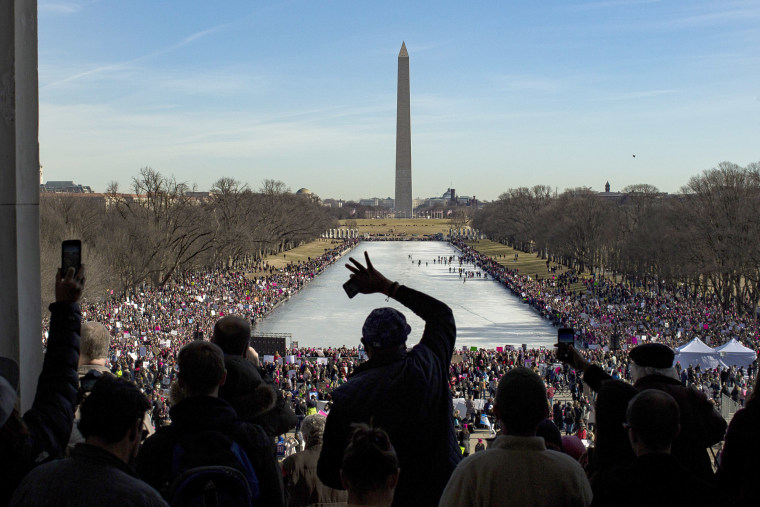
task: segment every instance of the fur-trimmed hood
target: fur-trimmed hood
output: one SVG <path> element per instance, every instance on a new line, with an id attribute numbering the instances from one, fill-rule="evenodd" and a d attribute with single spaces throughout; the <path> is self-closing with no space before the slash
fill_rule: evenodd
<path id="1" fill-rule="evenodd" d="M 227 372 L 226 383 L 219 388 L 219 397 L 229 403 L 235 410 L 241 419 L 248 420 L 271 410 L 275 405 L 277 398 L 275 390 L 270 386 L 263 382 L 259 373 L 253 364 L 241 356 L 225 355 L 225 365 Z M 176 381 L 170 385 L 169 399 L 171 404 L 176 405 L 187 396 Z"/>
<path id="2" fill-rule="evenodd" d="M 225 365 L 227 372 L 226 383 L 219 388 L 219 397 L 231 404 L 242 418 L 246 420 L 269 411 L 274 407 L 277 399 L 276 391 L 264 382 L 257 368 L 248 360 L 241 356 L 225 355 Z"/>

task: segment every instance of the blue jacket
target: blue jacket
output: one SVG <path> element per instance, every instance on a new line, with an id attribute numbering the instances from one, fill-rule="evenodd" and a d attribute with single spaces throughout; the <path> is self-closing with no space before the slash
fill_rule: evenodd
<path id="1" fill-rule="evenodd" d="M 394 498 L 394 505 L 436 505 L 451 474 L 461 458 L 453 426 L 453 409 L 449 383 L 449 369 L 456 336 L 456 327 L 451 309 L 445 304 L 423 293 L 401 286 L 394 297 L 422 318 L 426 323 L 421 342 L 408 351 L 399 352 L 397 356 L 380 360 L 373 358 L 357 367 L 347 383 L 332 391 L 333 406 L 328 416 L 324 436 L 324 442 L 318 465 L 318 475 L 324 484 L 332 488 L 343 489 L 339 475 L 344 451 L 350 435 L 350 424 L 357 422 L 371 422 L 388 433 L 399 458 L 401 472 Z"/>

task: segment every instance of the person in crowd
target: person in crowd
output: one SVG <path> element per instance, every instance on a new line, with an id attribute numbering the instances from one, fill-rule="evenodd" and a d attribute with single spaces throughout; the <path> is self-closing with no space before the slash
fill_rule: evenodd
<path id="1" fill-rule="evenodd" d="M 314 394 L 310 394 L 309 397 L 308 401 L 306 402 L 307 408 L 306 414 L 308 415 L 312 415 L 317 414 L 318 403 L 317 402 L 317 396 Z"/>
<path id="2" fill-rule="evenodd" d="M 581 439 L 574 435 L 562 435 L 562 452 L 570 456 L 577 461 L 583 466 L 587 463 L 587 450 Z"/>
<path id="3" fill-rule="evenodd" d="M 271 377 L 259 370 L 251 360 L 255 352 L 250 346 L 251 324 L 240 316 L 230 315 L 218 320 L 215 324 L 211 342 L 219 346 L 223 351 L 227 377 L 225 382 L 219 389 L 219 397 L 230 403 L 241 419 L 261 425 L 270 436 L 277 436 L 285 433 L 296 425 L 297 419 L 285 399 L 281 390 L 274 387 Z"/>
<path id="4" fill-rule="evenodd" d="M 618 468 L 602 482 L 595 486 L 592 506 L 618 506 L 625 507 L 687 505 L 715 505 L 717 500 L 713 486 L 688 470 L 671 454 L 673 444 L 681 428 L 679 404 L 670 394 L 658 389 L 648 389 L 637 394 L 628 404 L 625 425 L 630 443 L 636 458 L 630 463 Z"/>
<path id="5" fill-rule="evenodd" d="M 563 412 L 562 407 L 558 399 L 553 406 L 553 411 L 552 415 L 553 417 L 553 421 L 556 427 L 561 430 L 563 427 Z"/>
<path id="6" fill-rule="evenodd" d="M 563 438 L 560 431 L 551 419 L 544 419 L 537 425 L 536 432 L 536 436 L 543 438 L 545 445 L 548 450 L 552 450 L 562 452 Z"/>
<path id="7" fill-rule="evenodd" d="M 219 387 L 225 383 L 224 353 L 217 345 L 203 341 L 193 341 L 180 350 L 177 360 L 179 368 L 178 386 L 180 399 L 170 408 L 172 424 L 161 428 L 146 440 L 137 457 L 137 470 L 140 477 L 158 490 L 165 491 L 175 478 L 172 474 L 175 445 L 181 443 L 186 450 L 185 454 L 193 453 L 202 459 L 204 454 L 211 455 L 234 442 L 241 447 L 251 464 L 258 480 L 260 495 L 257 501 L 262 505 L 273 506 L 284 505 L 281 477 L 276 460 L 274 442 L 259 425 L 240 420 L 232 407 L 218 396 Z M 201 462 L 194 465 L 217 465 L 212 462 Z"/>
<path id="8" fill-rule="evenodd" d="M 53 458 L 62 457 L 71 433 L 78 391 L 77 370 L 81 316 L 79 302 L 85 283 L 85 270 L 83 265 L 76 273 L 73 267 L 65 273 L 57 272 L 55 287 L 55 303 L 50 305 L 50 325 L 47 347 L 32 406 L 22 417 L 18 408 L 18 364 L 4 357 L 0 387 L 0 478 L 0 505 L 6 505 L 21 480 L 33 467 Z"/>
<path id="9" fill-rule="evenodd" d="M 113 374 L 108 366 L 108 355 L 111 339 L 110 333 L 102 324 L 95 322 L 85 322 L 81 324 L 80 353 L 78 364 L 78 373 L 80 384 L 80 399 L 88 394 L 97 378 L 104 375 L 109 376 Z M 75 414 L 75 421 L 69 443 L 68 450 L 72 450 L 76 444 L 84 442 L 84 438 L 78 427 L 78 421 L 80 417 L 78 409 Z M 151 419 L 150 412 L 145 412 L 144 426 L 149 436 L 155 432 Z"/>
<path id="10" fill-rule="evenodd" d="M 760 454 L 760 376 L 757 374 L 754 388 L 746 403 L 745 408 L 738 410 L 729 424 L 717 474 L 717 480 L 721 492 L 731 505 L 748 505 L 757 500 L 757 490 L 754 482 L 757 460 Z"/>
<path id="11" fill-rule="evenodd" d="M 478 440 L 475 447 L 475 451 L 476 453 L 482 451 L 484 451 L 486 449 L 486 445 L 483 440 L 482 438 L 478 438 Z"/>
<path id="12" fill-rule="evenodd" d="M 581 466 L 570 457 L 562 453 L 547 450 L 543 438 L 536 436 L 537 425 L 549 415 L 549 410 L 544 383 L 536 373 L 525 367 L 515 367 L 501 378 L 498 386 L 494 411 L 500 422 L 501 433 L 485 451 L 474 454 L 461 462 L 452 475 L 444 491 L 440 502 L 440 506 L 523 506 L 527 505 L 566 506 L 589 506 L 592 499 L 591 487 Z"/>
<path id="13" fill-rule="evenodd" d="M 394 504 L 394 493 L 398 483 L 401 470 L 399 459 L 387 433 L 381 429 L 362 423 L 352 424 L 352 433 L 350 441 L 344 453 L 340 473 L 342 483 L 348 494 L 347 506 L 357 506 L 389 507 Z"/>
<path id="14" fill-rule="evenodd" d="M 159 492 L 138 478 L 131 467 L 146 430 L 144 426 L 144 418 L 151 404 L 134 384 L 110 375 L 105 375 L 96 381 L 91 391 L 81 406 L 81 419 L 78 426 L 86 441 L 76 445 L 68 458 L 51 462 L 36 468 L 25 477 L 11 500 L 11 506 L 78 506 L 101 505 L 140 506 L 167 506 Z"/>
<path id="15" fill-rule="evenodd" d="M 714 477 L 707 448 L 719 442 L 723 439 L 727 424 L 714 405 L 703 393 L 691 387 L 683 387 L 673 365 L 674 353 L 671 348 L 659 343 L 650 343 L 636 347 L 629 352 L 633 388 L 637 391 L 656 389 L 666 392 L 675 398 L 679 406 L 682 421 L 681 430 L 673 444 L 672 454 L 682 463 L 705 480 L 710 480 Z M 566 345 L 568 352 L 567 361 L 570 366 L 584 373 L 583 378 L 590 388 L 599 393 L 597 405 L 598 439 L 609 429 L 601 427 L 605 420 L 617 421 L 622 417 L 620 410 L 621 403 L 605 405 L 604 401 L 609 398 L 601 394 L 607 388 L 617 389 L 617 384 L 625 382 L 618 380 L 614 380 L 601 368 L 585 360 L 572 345 Z M 603 446 L 603 441 L 597 440 L 597 447 Z M 615 415 L 608 416 L 607 411 L 614 411 Z M 622 389 L 629 389 L 627 385 Z"/>
<path id="16" fill-rule="evenodd" d="M 408 472 L 400 478 L 393 505 L 436 505 L 450 475 L 461 457 L 452 422 L 453 404 L 448 382 L 449 369 L 455 341 L 456 329 L 452 311 L 447 305 L 427 295 L 389 280 L 374 268 L 365 251 L 366 267 L 351 257 L 352 265 L 347 265 L 360 292 L 364 294 L 381 293 L 402 303 L 426 322 L 420 343 L 407 352 L 406 341 L 411 329 L 402 313 L 392 308 L 379 308 L 372 311 L 365 321 L 362 330 L 362 342 L 370 359 L 356 368 L 349 381 L 332 391 L 333 406 L 326 423 L 324 442 L 318 465 L 319 478 L 328 486 L 338 488 L 342 486 L 339 474 L 352 423 L 372 421 L 387 432 L 396 451 L 402 468 Z"/>
<path id="17" fill-rule="evenodd" d="M 575 413 L 572 406 L 568 401 L 564 408 L 564 419 L 565 431 L 566 435 L 572 435 L 575 424 Z"/>
<path id="18" fill-rule="evenodd" d="M 282 470 L 285 486 L 287 503 L 289 507 L 297 507 L 315 504 L 323 505 L 336 504 L 344 504 L 347 498 L 345 491 L 326 487 L 317 476 L 317 464 L 321 450 L 326 419 L 323 415 L 315 414 L 304 418 L 302 425 L 302 431 L 305 442 L 305 450 L 289 456 L 282 463 Z"/>
<path id="19" fill-rule="evenodd" d="M 597 394 L 596 407 L 596 424 L 595 445 L 593 451 L 589 457 L 591 462 L 589 471 L 592 487 L 599 481 L 604 480 L 604 476 L 612 469 L 622 464 L 631 462 L 635 457 L 631 448 L 624 425 L 628 403 L 638 392 L 634 386 L 624 381 L 610 381 L 603 382 L 603 386 Z"/>
<path id="20" fill-rule="evenodd" d="M 107 366 L 108 360 L 108 356 L 111 339 L 110 333 L 102 324 L 95 322 L 84 322 L 81 326 L 80 355 L 78 365 L 78 372 L 80 379 L 88 373 L 93 370 L 103 373 L 111 373 L 111 369 Z"/>
<path id="21" fill-rule="evenodd" d="M 471 454 L 471 444 L 470 439 L 471 431 L 469 422 L 464 422 L 461 427 L 461 428 L 457 433 L 457 438 L 463 458 Z"/>

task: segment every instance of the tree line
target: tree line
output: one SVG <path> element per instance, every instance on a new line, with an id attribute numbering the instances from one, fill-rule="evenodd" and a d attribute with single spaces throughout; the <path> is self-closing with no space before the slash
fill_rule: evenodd
<path id="1" fill-rule="evenodd" d="M 572 188 L 559 194 L 546 185 L 509 189 L 495 201 L 488 204 L 473 217 L 472 225 L 493 239 L 523 251 L 533 253 L 579 271 L 616 273 L 631 281 L 652 280 L 669 284 L 683 284 L 695 294 L 713 293 L 724 308 L 756 315 L 760 298 L 760 161 L 743 167 L 729 162 L 724 162 L 689 179 L 678 194 L 664 194 L 652 185 L 639 184 L 626 187 L 618 194 L 600 194 L 588 188 Z"/>
<path id="2" fill-rule="evenodd" d="M 215 182 L 209 192 L 198 192 L 195 187 L 146 166 L 133 178 L 129 193 L 122 193 L 117 183 L 111 183 L 104 195 L 95 197 L 87 194 L 40 194 L 41 280 L 47 280 L 60 265 L 60 242 L 65 239 L 81 239 L 83 246 L 83 261 L 87 266 L 89 297 L 112 290 L 122 293 L 146 283 L 161 287 L 179 273 L 186 270 L 254 266 L 269 254 L 280 252 L 316 238 L 337 223 L 325 208 L 313 199 L 292 193 L 281 181 L 265 180 L 259 189 L 253 190 L 235 179 L 223 177 Z"/>

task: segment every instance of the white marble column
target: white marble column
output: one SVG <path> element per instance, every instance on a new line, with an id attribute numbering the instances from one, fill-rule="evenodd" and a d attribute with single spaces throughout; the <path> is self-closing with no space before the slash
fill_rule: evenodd
<path id="1" fill-rule="evenodd" d="M 4 316 L 0 320 L 0 356 L 14 358 L 20 365 L 20 392 L 23 411 L 31 406 L 42 361 L 40 294 L 39 211 L 38 83 L 37 64 L 37 0 L 1 0 L 0 5 L 0 235 L 0 310 Z M 47 285 L 53 294 L 52 280 Z"/>

